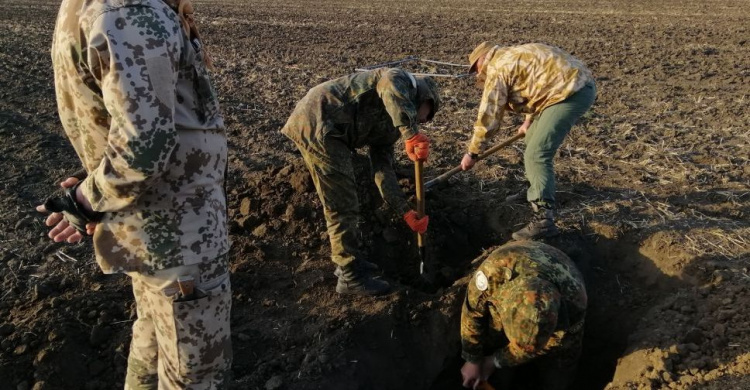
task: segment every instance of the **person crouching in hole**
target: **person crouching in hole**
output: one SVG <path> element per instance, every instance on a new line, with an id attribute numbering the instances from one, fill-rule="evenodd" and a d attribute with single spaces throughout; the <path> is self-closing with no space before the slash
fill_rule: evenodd
<path id="1" fill-rule="evenodd" d="M 349 75 L 323 83 L 311 89 L 303 99 L 299 101 L 281 132 L 293 141 L 300 151 L 309 170 L 323 207 L 332 254 L 332 260 L 337 266 L 335 274 L 339 279 L 335 290 L 340 294 L 379 295 L 390 291 L 390 284 L 372 275 L 378 266 L 362 258 L 362 254 L 358 253 L 358 223 L 359 206 L 352 160 L 353 149 L 369 146 L 369 155 L 375 182 L 385 202 L 402 216 L 409 227 L 416 232 L 425 233 L 428 223 L 428 216 L 419 218 L 416 211 L 411 208 L 401 190 L 392 167 L 393 145 L 399 138 L 404 138 L 407 156 L 413 161 L 426 161 L 429 153 L 429 138 L 418 131 L 418 124 L 430 121 L 439 107 L 439 93 L 436 83 L 429 77 L 415 76 L 399 68 L 382 68 Z"/>
<path id="2" fill-rule="evenodd" d="M 506 244 L 492 251 L 479 267 L 469 282 L 461 316 L 462 357 L 466 362 L 461 369 L 464 388 L 488 388 L 487 383 L 498 389 L 509 389 L 514 368 L 529 364 L 536 382 L 533 388 L 548 390 L 565 390 L 574 376 L 582 345 L 584 318 L 587 306 L 587 296 L 582 275 L 571 260 L 562 252 L 551 246 L 536 241 L 522 241 Z"/>

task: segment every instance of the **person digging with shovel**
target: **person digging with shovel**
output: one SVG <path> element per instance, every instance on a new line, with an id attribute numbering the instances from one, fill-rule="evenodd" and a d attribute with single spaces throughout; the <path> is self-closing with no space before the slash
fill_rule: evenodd
<path id="1" fill-rule="evenodd" d="M 359 206 L 352 157 L 352 150 L 368 146 L 374 180 L 385 202 L 402 216 L 407 225 L 415 232 L 423 233 L 427 230 L 428 216 L 421 217 L 409 205 L 398 183 L 392 167 L 393 145 L 399 138 L 404 138 L 407 156 L 413 161 L 426 161 L 429 153 L 429 138 L 418 131 L 418 124 L 431 120 L 440 106 L 437 84 L 429 77 L 415 76 L 399 68 L 380 68 L 346 76 L 323 83 L 311 89 L 303 99 L 299 101 L 281 132 L 293 141 L 301 153 L 310 173 L 322 204 L 332 251 L 332 260 L 337 266 L 335 274 L 338 278 L 336 290 L 339 294 L 380 295 L 390 291 L 389 283 L 372 276 L 378 266 L 363 259 L 358 249 L 358 222 Z"/>
<path id="2" fill-rule="evenodd" d="M 532 222 L 512 235 L 515 240 L 531 240 L 554 236 L 560 233 L 554 223 L 555 195 L 555 181 L 553 160 L 557 150 L 574 124 L 592 105 L 596 96 L 596 86 L 591 72 L 581 61 L 558 48 L 538 43 L 507 47 L 497 46 L 484 41 L 469 54 L 470 72 L 477 73 L 477 85 L 483 87 L 483 94 L 468 151 L 461 160 L 461 168 L 466 171 L 472 168 L 487 139 L 493 137 L 498 131 L 505 110 L 525 115 L 525 121 L 517 131 L 525 136 L 524 164 L 529 185 L 526 197 L 535 213 Z"/>

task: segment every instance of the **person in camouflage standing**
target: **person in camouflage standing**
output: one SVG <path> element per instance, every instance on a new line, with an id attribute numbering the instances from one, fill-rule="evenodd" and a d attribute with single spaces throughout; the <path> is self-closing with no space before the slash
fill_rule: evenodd
<path id="1" fill-rule="evenodd" d="M 587 306 L 587 296 L 582 275 L 571 260 L 562 252 L 551 246 L 536 241 L 520 241 L 506 244 L 488 253 L 468 284 L 461 315 L 461 327 L 462 357 L 466 362 L 461 370 L 464 386 L 473 388 L 490 377 L 496 368 L 510 368 L 531 362 L 540 371 L 536 377 L 540 382 L 536 388 L 548 390 L 564 390 L 574 375 L 582 344 L 584 318 Z"/>
<path id="2" fill-rule="evenodd" d="M 572 127 L 592 105 L 596 96 L 596 88 L 592 74 L 581 61 L 558 48 L 538 43 L 503 48 L 483 41 L 469 56 L 471 71 L 477 73 L 478 85 L 482 85 L 484 90 L 468 151 L 463 158 L 461 164 L 463 170 L 471 169 L 486 140 L 497 133 L 505 110 L 525 115 L 525 121 L 517 132 L 525 135 L 526 149 L 524 155 L 526 175 L 530 185 L 525 197 L 536 214 L 529 224 L 512 235 L 515 240 L 525 240 L 556 236 L 559 232 L 554 221 L 555 197 L 555 182 L 553 160 L 557 150 Z M 507 198 L 511 200 L 524 199 L 517 195 Z"/>
<path id="3" fill-rule="evenodd" d="M 426 161 L 429 151 L 429 139 L 416 128 L 418 124 L 431 120 L 440 105 L 437 86 L 431 78 L 416 76 L 398 68 L 382 68 L 353 74 L 329 81 L 312 88 L 298 104 L 281 131 L 297 145 L 310 172 L 323 207 L 338 281 L 336 291 L 341 294 L 379 295 L 387 292 L 390 287 L 387 282 L 374 278 L 371 273 L 378 267 L 363 259 L 357 248 L 359 206 L 352 162 L 352 149 L 369 146 L 369 154 L 375 181 L 385 202 L 399 213 L 412 230 L 422 233 L 427 229 L 428 217 L 419 218 L 415 210 L 410 208 L 398 184 L 392 165 L 394 144 L 400 137 L 405 140 L 407 154 L 411 160 Z"/>
<path id="4" fill-rule="evenodd" d="M 227 162 L 227 137 L 217 98 L 206 69 L 208 59 L 193 21 L 192 8 L 188 0 L 63 0 L 54 32 L 52 54 L 58 110 L 64 128 L 88 175 L 81 181 L 71 177 L 63 183 L 66 195 L 49 199 L 38 211 L 53 212 L 46 221 L 54 241 L 79 241 L 84 233 L 92 234 L 96 259 L 104 273 L 125 273 L 131 276 L 138 317 L 133 326 L 125 389 L 226 389 L 232 357 L 230 331 L 231 292 L 227 255 L 229 248 L 224 180 Z"/>

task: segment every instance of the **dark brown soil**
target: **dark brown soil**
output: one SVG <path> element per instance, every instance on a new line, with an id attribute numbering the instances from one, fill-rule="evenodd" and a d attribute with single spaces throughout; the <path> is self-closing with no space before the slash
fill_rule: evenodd
<path id="1" fill-rule="evenodd" d="M 382 205 L 363 153 L 355 156 L 361 188 L 363 249 L 398 289 L 382 299 L 337 297 L 321 207 L 298 153 L 279 131 L 296 102 L 312 86 L 361 66 L 411 56 L 462 63 L 475 44 L 488 39 L 505 45 L 541 41 L 564 48 L 591 65 L 600 92 L 596 104 L 566 140 L 556 161 L 562 237 L 550 242 L 568 252 L 585 273 L 591 300 L 586 329 L 586 345 L 575 389 L 750 389 L 750 251 L 748 133 L 750 126 L 749 8 L 744 0 L 635 2 L 526 1 L 507 3 L 476 1 L 361 2 L 350 0 L 320 1 L 198 1 L 199 19 L 216 63 L 215 77 L 229 128 L 231 151 L 229 176 L 234 304 L 232 320 L 235 355 L 233 389 L 459 389 L 458 318 L 469 263 L 487 248 L 504 243 L 528 219 L 527 207 L 503 204 L 503 197 L 523 187 L 522 145 L 511 146 L 428 195 L 427 211 L 431 218 L 428 246 L 435 283 L 427 286 L 419 276 L 414 239 L 398 217 Z M 74 245 L 52 244 L 34 206 L 79 165 L 56 116 L 49 50 L 58 1 L 32 0 L 5 3 L 0 18 L 0 195 L 0 389 L 122 389 L 134 309 L 127 277 L 102 274 L 93 262 L 90 243 Z M 460 162 L 481 94 L 470 79 L 440 79 L 444 107 L 425 129 L 435 148 L 426 169 L 434 177 Z M 399 147 L 397 167 L 405 191 L 413 191 L 412 167 Z M 511 117 L 505 138 L 521 120 Z"/>

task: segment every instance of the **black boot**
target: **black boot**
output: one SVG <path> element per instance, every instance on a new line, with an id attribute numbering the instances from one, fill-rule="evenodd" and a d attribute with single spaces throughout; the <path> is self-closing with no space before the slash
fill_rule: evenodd
<path id="1" fill-rule="evenodd" d="M 512 238 L 518 241 L 543 239 L 556 236 L 560 233 L 558 229 L 555 225 L 554 216 L 554 211 L 553 207 L 546 205 L 542 206 L 532 202 L 532 207 L 535 213 L 534 217 L 530 223 L 520 230 L 513 233 Z"/>
<path id="2" fill-rule="evenodd" d="M 390 291 L 390 285 L 385 281 L 374 278 L 369 271 L 364 270 L 359 267 L 350 264 L 343 267 L 338 267 L 334 274 L 338 276 L 338 280 L 336 288 L 336 292 L 340 294 L 368 295 L 372 296 L 385 294 Z"/>
<path id="3" fill-rule="evenodd" d="M 365 260 L 359 259 L 355 259 L 351 264 L 355 268 L 362 271 L 366 273 L 370 273 L 375 272 L 381 270 L 377 264 Z M 337 267 L 333 274 L 338 277 L 339 277 L 341 273 L 340 267 Z"/>

